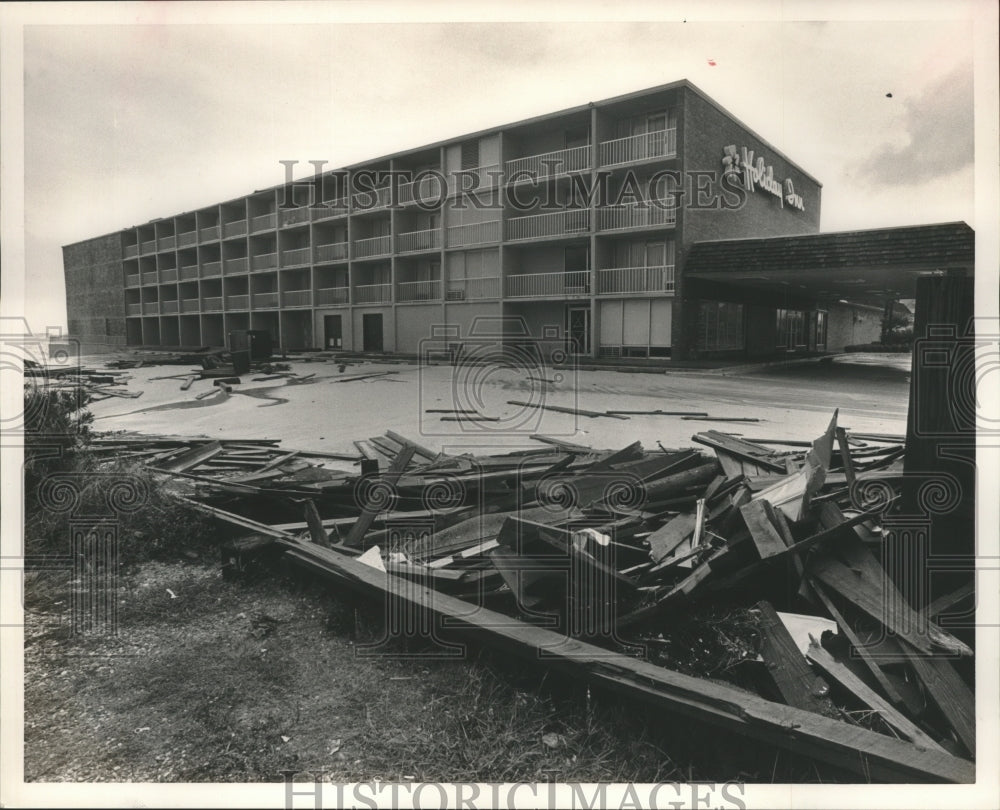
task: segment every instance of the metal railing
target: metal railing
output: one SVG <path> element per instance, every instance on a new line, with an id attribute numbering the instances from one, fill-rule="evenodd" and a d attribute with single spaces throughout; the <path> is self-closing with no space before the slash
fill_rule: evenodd
<path id="1" fill-rule="evenodd" d="M 124 256 L 127 258 L 133 258 L 139 256 L 139 246 L 136 244 L 127 244 L 124 248 Z"/>
<path id="2" fill-rule="evenodd" d="M 142 272 L 142 280 L 143 284 L 156 284 L 158 279 L 157 273 L 154 271 Z"/>
<path id="3" fill-rule="evenodd" d="M 623 205 L 599 207 L 598 225 L 600 230 L 609 230 L 656 226 L 674 226 L 676 222 L 676 207 L 666 201 L 660 200 L 643 203 L 635 203 Z"/>
<path id="4" fill-rule="evenodd" d="M 359 192 L 353 195 L 353 205 L 355 211 L 359 210 L 364 211 L 377 209 L 390 205 L 391 201 L 391 188 L 388 186 L 378 188 L 374 189 L 374 192 L 370 191 L 371 190 Z M 374 202 L 372 200 L 373 193 L 375 197 Z"/>
<path id="5" fill-rule="evenodd" d="M 308 221 L 310 216 L 310 212 L 308 206 L 300 206 L 302 207 L 280 209 L 280 218 L 283 225 L 285 225 Z"/>
<path id="6" fill-rule="evenodd" d="M 251 294 L 252 304 L 254 308 L 273 308 L 278 306 L 278 292 L 261 292 Z"/>
<path id="7" fill-rule="evenodd" d="M 508 160 L 505 165 L 507 182 L 516 181 L 515 174 L 526 172 L 538 177 L 552 176 L 589 169 L 591 165 L 591 145 L 585 145 L 536 155 Z"/>
<path id="8" fill-rule="evenodd" d="M 238 236 L 247 234 L 247 223 L 245 219 L 223 223 L 222 228 L 222 233 L 224 237 Z"/>
<path id="9" fill-rule="evenodd" d="M 441 233 L 439 228 L 401 233 L 397 235 L 397 252 L 405 252 L 434 249 L 441 247 Z"/>
<path id="10" fill-rule="evenodd" d="M 220 229 L 218 225 L 201 227 L 198 232 L 200 241 L 207 241 L 219 239 L 220 233 Z"/>
<path id="11" fill-rule="evenodd" d="M 674 266 L 670 265 L 660 266 L 598 269 L 597 286 L 597 294 L 608 294 L 650 292 L 674 292 Z"/>
<path id="12" fill-rule="evenodd" d="M 144 302 L 142 305 L 142 310 L 143 314 L 158 314 L 159 310 L 159 302 Z"/>
<path id="13" fill-rule="evenodd" d="M 126 274 L 126 286 L 137 286 L 141 284 L 141 275 L 137 273 L 135 274 Z"/>
<path id="14" fill-rule="evenodd" d="M 380 236 L 355 240 L 354 247 L 354 253 L 356 258 L 360 258 L 381 255 L 390 253 L 391 249 L 391 239 L 390 235 Z"/>
<path id="15" fill-rule="evenodd" d="M 202 304 L 201 309 L 205 312 L 217 312 L 222 310 L 222 304 L 223 300 L 221 296 L 214 296 L 212 297 L 207 297 L 202 299 Z"/>
<path id="16" fill-rule="evenodd" d="M 284 250 L 281 254 L 281 265 L 285 267 L 309 264 L 311 251 L 309 247 Z"/>
<path id="17" fill-rule="evenodd" d="M 416 201 L 427 205 L 435 203 L 441 199 L 442 195 L 441 180 L 433 176 L 426 176 L 417 181 L 401 184 L 398 191 L 398 203 L 405 204 Z"/>
<path id="18" fill-rule="evenodd" d="M 453 247 L 498 242 L 500 238 L 501 224 L 500 220 L 450 226 L 446 229 L 448 246 Z"/>
<path id="19" fill-rule="evenodd" d="M 179 269 L 179 278 L 182 280 L 196 280 L 198 277 L 198 265 L 196 264 L 183 266 Z"/>
<path id="20" fill-rule="evenodd" d="M 236 310 L 247 310 L 249 307 L 249 294 L 236 294 L 234 295 L 227 295 L 225 300 L 227 309 Z"/>
<path id="21" fill-rule="evenodd" d="M 201 263 L 201 278 L 215 277 L 221 275 L 222 271 L 222 265 L 221 261 L 210 261 Z"/>
<path id="22" fill-rule="evenodd" d="M 574 271 L 531 274 L 514 275 L 506 277 L 506 296 L 511 297 L 583 295 L 590 293 L 590 271 Z"/>
<path id="23" fill-rule="evenodd" d="M 197 230 L 192 230 L 194 231 L 183 232 L 177 235 L 177 243 L 178 247 L 195 245 L 197 241 Z"/>
<path id="24" fill-rule="evenodd" d="M 590 209 L 568 209 L 550 213 L 531 215 L 513 218 L 507 221 L 507 239 L 511 240 L 530 239 L 547 236 L 553 236 L 586 233 L 590 226 Z"/>
<path id="25" fill-rule="evenodd" d="M 425 281 L 398 282 L 397 301 L 417 301 L 440 300 L 441 294 L 440 280 L 423 280 Z"/>
<path id="26" fill-rule="evenodd" d="M 175 282 L 177 279 L 177 272 L 176 268 L 168 268 L 160 270 L 160 283 L 166 283 Z"/>
<path id="27" fill-rule="evenodd" d="M 347 197 L 334 200 L 329 200 L 323 201 L 323 204 L 312 209 L 312 217 L 313 221 L 331 218 L 337 216 L 345 215 L 348 211 L 349 207 Z"/>
<path id="28" fill-rule="evenodd" d="M 176 242 L 174 235 L 158 237 L 158 249 L 162 251 L 165 250 L 171 250 L 175 248 Z"/>
<path id="29" fill-rule="evenodd" d="M 659 157 L 671 157 L 676 155 L 676 128 L 672 128 L 601 142 L 599 152 L 600 165 L 604 166 L 628 163 Z"/>
<path id="30" fill-rule="evenodd" d="M 281 301 L 283 306 L 292 307 L 307 307 L 311 305 L 311 290 L 307 289 L 295 290 L 286 291 L 281 293 Z"/>
<path id="31" fill-rule="evenodd" d="M 354 291 L 353 300 L 355 304 L 370 303 L 390 303 L 392 299 L 392 284 L 374 284 L 372 285 L 363 285 L 355 286 Z"/>
<path id="32" fill-rule="evenodd" d="M 499 298 L 501 290 L 501 277 L 484 277 L 482 278 L 454 279 L 448 281 L 447 287 L 446 300 L 453 301 Z"/>
<path id="33" fill-rule="evenodd" d="M 160 310 L 161 314 L 176 314 L 178 311 L 178 301 L 175 299 L 170 299 L 168 300 L 164 300 L 160 302 Z"/>
<path id="34" fill-rule="evenodd" d="M 181 312 L 199 312 L 199 299 L 194 298 L 192 299 L 182 299 L 180 303 L 180 308 Z"/>
<path id="35" fill-rule="evenodd" d="M 266 253 L 250 257 L 250 264 L 251 270 L 256 271 L 272 269 L 276 268 L 277 264 L 277 253 Z"/>
<path id="36" fill-rule="evenodd" d="M 151 253 L 156 251 L 156 239 L 151 240 L 143 241 L 141 245 L 141 249 L 142 253 Z"/>
<path id="37" fill-rule="evenodd" d="M 127 303 L 126 310 L 128 315 L 142 315 L 142 303 Z"/>
<path id="38" fill-rule="evenodd" d="M 248 269 L 248 262 L 247 257 L 236 257 L 223 260 L 223 270 L 225 275 L 239 274 L 246 273 Z"/>
<path id="39" fill-rule="evenodd" d="M 276 228 L 277 222 L 277 213 L 268 213 L 262 215 L 254 216 L 251 220 L 251 231 L 254 232 Z"/>
<path id="40" fill-rule="evenodd" d="M 490 164 L 488 165 L 462 170 L 449 174 L 447 178 L 449 194 L 453 194 L 463 189 L 468 192 L 495 187 L 503 179 L 499 164 Z"/>
<path id="41" fill-rule="evenodd" d="M 316 289 L 315 302 L 317 306 L 324 305 L 348 304 L 350 297 L 348 287 L 336 287 L 330 288 Z"/>
<path id="42" fill-rule="evenodd" d="M 332 243 L 314 246 L 314 260 L 317 262 L 346 260 L 348 255 L 348 242 L 344 242 Z"/>

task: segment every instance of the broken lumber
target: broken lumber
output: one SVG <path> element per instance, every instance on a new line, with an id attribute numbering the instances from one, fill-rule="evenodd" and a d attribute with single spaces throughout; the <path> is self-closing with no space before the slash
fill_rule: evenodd
<path id="1" fill-rule="evenodd" d="M 523 407 L 538 408 L 555 412 L 592 418 L 605 417 L 626 420 L 630 418 L 628 416 L 605 412 L 593 411 L 575 407 L 569 407 L 554 405 L 546 403 L 527 402 L 512 400 L 506 404 Z"/>
<path id="2" fill-rule="evenodd" d="M 370 528 L 377 514 L 384 509 L 385 505 L 370 499 L 364 506 L 361 515 L 353 525 L 344 539 L 343 544 L 349 547 L 358 547 L 362 545 L 364 537 Z M 415 447 L 410 445 L 403 448 L 393 460 L 386 473 L 381 476 L 379 480 L 389 487 L 393 487 L 399 479 L 415 453 Z"/>
<path id="3" fill-rule="evenodd" d="M 768 671 L 784 702 L 791 706 L 822 714 L 825 707 L 823 700 L 829 693 L 829 686 L 811 670 L 807 661 L 770 603 L 763 599 L 755 605 L 761 639 L 761 654 Z"/>

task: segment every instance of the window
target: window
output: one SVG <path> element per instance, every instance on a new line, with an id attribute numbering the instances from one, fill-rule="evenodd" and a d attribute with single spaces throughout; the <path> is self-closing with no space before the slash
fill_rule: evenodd
<path id="1" fill-rule="evenodd" d="M 480 163 L 480 159 L 479 140 L 463 142 L 461 145 L 461 168 L 463 171 L 479 167 Z"/>
<path id="2" fill-rule="evenodd" d="M 739 350 L 744 348 L 743 304 L 709 301 L 700 303 L 699 312 L 699 349 L 706 351 Z"/>
<path id="3" fill-rule="evenodd" d="M 791 350 L 798 348 L 805 348 L 807 344 L 807 337 L 805 327 L 806 313 L 798 310 L 776 309 L 776 347 Z"/>
<path id="4" fill-rule="evenodd" d="M 589 127 L 582 127 L 577 129 L 566 130 L 565 135 L 565 145 L 567 149 L 572 148 L 586 146 L 589 144 Z"/>

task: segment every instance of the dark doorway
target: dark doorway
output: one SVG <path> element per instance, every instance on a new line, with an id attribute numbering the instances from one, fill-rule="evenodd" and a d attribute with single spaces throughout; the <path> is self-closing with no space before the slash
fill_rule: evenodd
<path id="1" fill-rule="evenodd" d="M 363 315 L 363 351 L 370 352 L 383 352 L 383 317 L 381 313 Z"/>
<path id="2" fill-rule="evenodd" d="M 588 355 L 590 350 L 590 309 L 588 305 L 579 307 L 567 307 L 567 313 L 569 344 L 569 351 L 576 355 Z"/>
<path id="3" fill-rule="evenodd" d="M 324 318 L 324 345 L 326 349 L 335 348 L 342 348 L 342 315 L 326 315 Z"/>

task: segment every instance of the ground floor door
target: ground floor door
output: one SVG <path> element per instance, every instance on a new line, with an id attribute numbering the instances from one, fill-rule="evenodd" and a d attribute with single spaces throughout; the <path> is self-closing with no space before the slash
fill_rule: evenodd
<path id="1" fill-rule="evenodd" d="M 568 306 L 567 311 L 567 329 L 569 340 L 569 350 L 576 355 L 588 355 L 590 351 L 590 306 Z"/>
<path id="2" fill-rule="evenodd" d="M 326 315 L 324 318 L 324 347 L 328 349 L 338 349 L 343 347 L 342 319 L 342 315 Z"/>
<path id="3" fill-rule="evenodd" d="M 370 352 L 381 352 L 384 350 L 383 345 L 383 317 L 381 313 L 363 314 L 363 351 Z"/>

